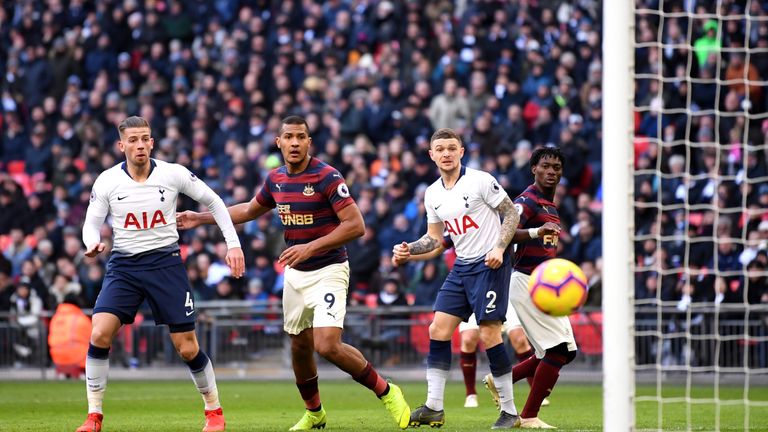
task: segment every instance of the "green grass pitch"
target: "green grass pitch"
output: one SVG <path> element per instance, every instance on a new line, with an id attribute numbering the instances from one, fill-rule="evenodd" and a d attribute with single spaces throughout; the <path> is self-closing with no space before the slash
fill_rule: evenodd
<path id="1" fill-rule="evenodd" d="M 190 381 L 113 381 L 108 384 L 106 399 L 104 431 L 198 431 L 203 425 L 202 402 Z M 87 408 L 83 381 L 20 382 L 0 382 L 0 431 L 73 431 L 84 419 Z M 227 431 L 286 431 L 302 415 L 303 405 L 293 383 L 270 381 L 221 381 L 219 388 L 227 420 Z M 398 431 L 382 404 L 368 391 L 352 381 L 321 381 L 321 393 L 328 415 L 328 431 Z M 542 409 L 539 417 L 563 431 L 602 431 L 602 386 L 560 383 L 551 397 L 552 405 Z M 489 396 L 478 382 L 480 408 L 463 409 L 464 392 L 462 383 L 450 382 L 446 390 L 446 424 L 441 431 L 468 431 L 489 430 L 497 415 Z M 687 430 L 685 403 L 663 404 L 661 430 Z M 691 430 L 709 431 L 715 429 L 715 406 L 708 404 L 698 404 L 691 409 Z M 720 423 L 722 431 L 744 431 L 744 405 L 721 406 Z M 643 402 L 636 406 L 637 430 L 658 430 L 658 404 Z M 406 382 L 401 385 L 412 408 L 419 405 L 425 400 L 427 385 L 423 382 Z M 768 431 L 768 407 L 750 407 L 751 431 Z M 721 387 L 720 398 L 734 400 L 742 399 L 742 387 Z M 521 411 L 528 389 L 527 383 L 516 386 L 516 404 Z M 768 388 L 752 388 L 749 399 L 768 402 Z M 665 386 L 664 397 L 684 396 L 682 387 Z M 712 389 L 698 388 L 693 396 L 704 398 L 712 396 Z M 655 393 L 654 387 L 640 386 L 637 394 L 650 395 Z"/>

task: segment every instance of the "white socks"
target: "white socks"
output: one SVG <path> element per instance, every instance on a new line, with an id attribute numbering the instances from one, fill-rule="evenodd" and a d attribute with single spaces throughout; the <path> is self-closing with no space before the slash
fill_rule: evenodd
<path id="1" fill-rule="evenodd" d="M 436 411 L 440 411 L 444 409 L 444 393 L 446 382 L 450 371 L 434 368 L 427 368 L 426 377 L 427 375 L 428 391 L 427 400 L 425 404 L 428 408 Z"/>
<path id="2" fill-rule="evenodd" d="M 201 371 L 195 372 L 190 371 L 190 374 L 198 390 L 201 394 L 205 404 L 205 410 L 214 410 L 221 407 L 219 400 L 217 388 L 214 371 L 212 366 L 212 362 L 208 359 L 206 366 Z"/>
<path id="3" fill-rule="evenodd" d="M 510 372 L 500 376 L 493 376 L 494 383 L 498 392 L 500 400 L 501 410 L 513 415 L 517 415 L 517 411 L 514 404 L 513 387 L 513 382 L 512 373 Z"/>
<path id="4" fill-rule="evenodd" d="M 102 408 L 104 395 L 107 385 L 107 380 L 109 368 L 109 358 L 99 359 L 88 357 L 86 359 L 86 380 L 88 407 L 88 413 L 103 413 Z"/>

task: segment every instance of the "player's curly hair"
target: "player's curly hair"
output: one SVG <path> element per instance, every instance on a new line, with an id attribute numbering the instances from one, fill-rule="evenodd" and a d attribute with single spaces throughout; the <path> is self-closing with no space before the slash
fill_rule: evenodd
<path id="1" fill-rule="evenodd" d="M 564 169 L 566 163 L 566 159 L 559 147 L 553 146 L 545 146 L 537 148 L 533 151 L 530 160 L 530 165 L 531 169 L 538 164 L 543 157 L 549 157 L 559 159 Z"/>
<path id="2" fill-rule="evenodd" d="M 143 127 L 150 128 L 149 122 L 145 118 L 138 116 L 130 116 L 120 122 L 118 126 L 118 130 L 120 135 L 122 136 L 127 128 L 139 128 Z"/>
<path id="3" fill-rule="evenodd" d="M 435 140 L 442 139 L 456 139 L 462 147 L 463 143 L 461 136 L 452 129 L 448 128 L 441 128 L 436 130 L 432 136 L 430 140 L 430 146 Z"/>

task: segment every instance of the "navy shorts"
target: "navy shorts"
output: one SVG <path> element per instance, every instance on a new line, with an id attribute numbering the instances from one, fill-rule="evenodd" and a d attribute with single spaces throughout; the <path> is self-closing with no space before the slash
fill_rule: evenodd
<path id="1" fill-rule="evenodd" d="M 438 292 L 434 310 L 456 316 L 466 321 L 473 312 L 476 316 L 477 322 L 486 321 L 505 321 L 508 306 L 509 288 L 511 269 L 511 260 L 506 259 L 500 268 L 494 270 L 486 266 L 483 260 L 469 264 L 464 264 L 457 261 Z"/>
<path id="2" fill-rule="evenodd" d="M 179 331 L 190 331 L 194 329 L 195 317 L 194 303 L 186 269 L 178 254 L 163 252 L 162 264 L 168 264 L 149 268 L 123 264 L 118 260 L 110 259 L 102 287 L 94 308 L 94 313 L 105 312 L 116 315 L 124 325 L 132 323 L 141 304 L 146 300 L 151 307 L 156 325 L 166 324 Z"/>

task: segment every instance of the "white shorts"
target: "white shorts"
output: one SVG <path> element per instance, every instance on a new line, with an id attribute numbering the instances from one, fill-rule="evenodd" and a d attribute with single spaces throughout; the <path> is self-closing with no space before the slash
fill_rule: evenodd
<path id="1" fill-rule="evenodd" d="M 541 312 L 533 303 L 529 295 L 528 286 L 529 275 L 519 272 L 513 272 L 511 276 L 509 297 L 511 303 L 518 315 L 527 336 L 536 353 L 537 358 L 542 358 L 546 350 L 565 342 L 569 351 L 573 351 L 577 348 L 569 318 L 567 316 L 561 317 L 554 317 Z"/>
<path id="2" fill-rule="evenodd" d="M 505 334 L 517 328 L 522 328 L 521 323 L 514 309 L 510 304 L 507 309 L 506 320 L 502 325 L 502 329 Z M 467 330 L 479 330 L 479 326 L 476 320 L 475 314 L 471 314 L 467 321 L 468 322 L 460 322 L 459 327 L 459 332 L 463 332 Z"/>
<path id="3" fill-rule="evenodd" d="M 284 278 L 283 301 L 284 330 L 291 335 L 296 335 L 307 328 L 328 327 L 337 327 L 342 328 L 346 312 L 346 305 L 350 271 L 348 262 L 332 264 L 317 270 L 309 271 L 301 271 L 286 267 Z"/>

